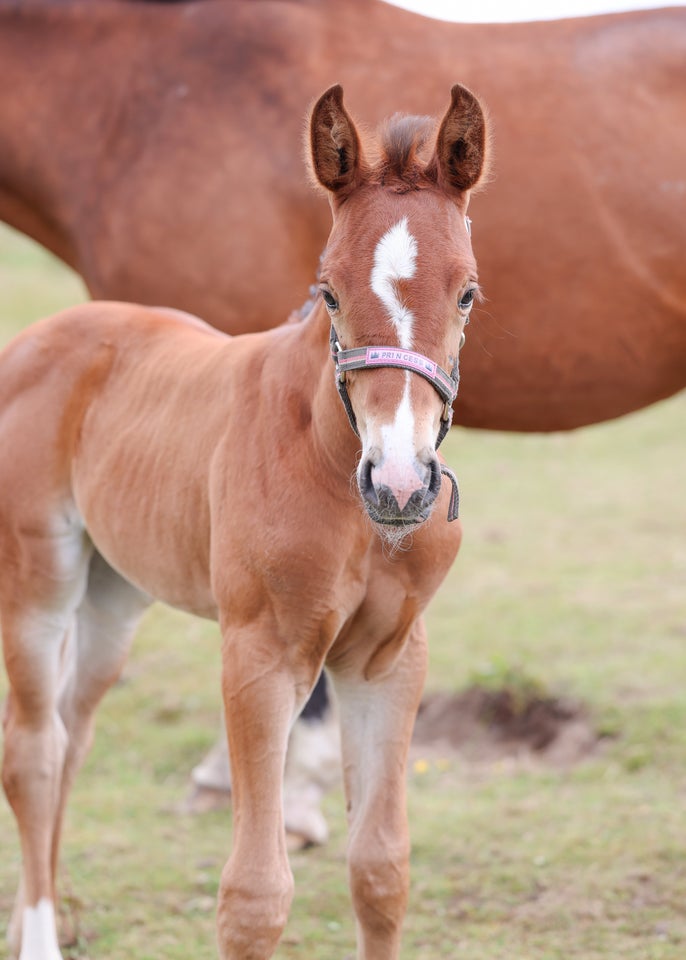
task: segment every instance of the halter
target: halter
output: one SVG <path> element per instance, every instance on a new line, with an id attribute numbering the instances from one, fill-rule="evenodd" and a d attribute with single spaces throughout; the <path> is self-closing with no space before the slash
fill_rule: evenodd
<path id="1" fill-rule="evenodd" d="M 436 445 L 437 450 L 451 426 L 453 412 L 452 405 L 457 395 L 459 383 L 459 365 L 456 357 L 451 373 L 447 372 L 436 363 L 420 353 L 389 346 L 369 346 L 342 350 L 332 323 L 330 333 L 330 349 L 336 372 L 336 385 L 353 431 L 359 437 L 356 417 L 349 397 L 346 380 L 347 370 L 389 367 L 404 369 L 421 376 L 431 384 L 444 402 Z M 450 480 L 452 488 L 447 520 L 452 521 L 459 517 L 459 488 L 456 476 L 445 464 L 440 464 L 440 472 Z M 459 349 L 463 346 L 466 336 L 462 333 Z"/>

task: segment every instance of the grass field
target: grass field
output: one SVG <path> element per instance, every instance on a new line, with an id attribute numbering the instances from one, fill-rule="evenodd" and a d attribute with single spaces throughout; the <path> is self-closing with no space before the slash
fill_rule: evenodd
<path id="1" fill-rule="evenodd" d="M 682 960 L 686 955 L 686 507 L 685 395 L 619 421 L 566 435 L 520 436 L 453 431 L 445 445 L 447 458 L 460 476 L 465 539 L 461 555 L 428 614 L 431 649 L 430 688 L 459 690 L 476 681 L 493 685 L 512 675 L 585 702 L 603 746 L 582 763 L 562 768 L 530 758 L 477 765 L 454 755 L 420 757 L 410 772 L 409 797 L 413 841 L 411 897 L 402 960 Z M 187 772 L 214 738 L 219 703 L 217 632 L 212 626 L 157 606 L 146 618 L 123 681 L 108 696 L 100 712 L 96 744 L 74 791 L 66 829 L 62 874 L 64 913 L 77 936 L 64 956 L 76 960 L 202 960 L 214 957 L 214 898 L 218 877 L 231 843 L 230 812 L 191 818 L 174 812 L 185 792 Z M 337 790 L 326 801 L 333 836 L 329 846 L 293 855 L 297 895 L 278 960 L 352 960 L 354 929 L 345 881 L 345 836 L 342 796 Z M 84 297 L 78 282 L 36 248 L 3 230 L 0 234 L 0 342 L 43 313 Z M 0 917 L 9 917 L 20 861 L 10 810 L 0 802 Z"/>

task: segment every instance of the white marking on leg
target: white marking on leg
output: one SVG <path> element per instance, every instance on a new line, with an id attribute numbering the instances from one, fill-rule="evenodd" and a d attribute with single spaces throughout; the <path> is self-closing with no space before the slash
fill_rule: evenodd
<path id="1" fill-rule="evenodd" d="M 50 900 L 42 898 L 35 907 L 26 907 L 23 914 L 22 933 L 22 945 L 20 960 L 63 960 L 57 941 L 54 907 Z"/>
<path id="2" fill-rule="evenodd" d="M 403 219 L 385 233 L 376 246 L 371 277 L 371 288 L 385 306 L 398 334 L 400 348 L 408 350 L 412 349 L 413 314 L 402 301 L 396 284 L 399 280 L 413 278 L 416 269 L 417 243 L 409 231 L 407 217 Z"/>

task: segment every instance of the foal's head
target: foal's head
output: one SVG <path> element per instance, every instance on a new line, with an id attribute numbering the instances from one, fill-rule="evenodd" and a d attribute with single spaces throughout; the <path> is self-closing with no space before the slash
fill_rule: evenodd
<path id="1" fill-rule="evenodd" d="M 374 159 L 364 150 L 356 127 L 343 107 L 341 87 L 329 89 L 314 106 L 310 125 L 312 165 L 316 179 L 328 190 L 333 214 L 333 226 L 321 266 L 320 291 L 332 322 L 332 344 L 341 394 L 353 426 L 362 439 L 362 454 L 356 478 L 367 512 L 376 523 L 406 529 L 427 519 L 442 482 L 436 448 L 450 423 L 452 400 L 457 388 L 457 365 L 464 327 L 479 287 L 466 214 L 470 190 L 482 176 L 485 147 L 485 120 L 476 97 L 459 85 L 452 89 L 451 105 L 437 129 L 427 118 L 401 117 L 392 119 L 381 132 Z"/>

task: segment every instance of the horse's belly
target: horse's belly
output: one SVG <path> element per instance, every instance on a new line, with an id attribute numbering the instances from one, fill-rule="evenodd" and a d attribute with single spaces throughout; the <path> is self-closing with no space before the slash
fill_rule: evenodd
<path id="1" fill-rule="evenodd" d="M 101 515 L 87 508 L 84 517 L 85 527 L 95 547 L 111 567 L 130 583 L 153 599 L 201 617 L 217 619 L 217 608 L 203 564 L 194 561 L 192 548 L 171 550 L 168 543 L 159 543 L 145 526 L 135 522 L 129 527 L 125 519 L 113 514 L 110 522 L 103 523 Z"/>
<path id="2" fill-rule="evenodd" d="M 112 567 L 126 579 L 154 599 L 203 617 L 216 618 L 216 606 L 210 584 L 209 563 L 209 538 L 206 501 L 195 484 L 182 484 L 172 470 L 160 469 L 160 464 L 152 452 L 140 451 L 137 455 L 115 444 L 113 449 L 104 452 L 99 446 L 75 463 L 73 474 L 74 495 L 88 533 L 97 549 Z"/>

